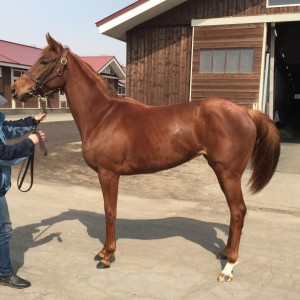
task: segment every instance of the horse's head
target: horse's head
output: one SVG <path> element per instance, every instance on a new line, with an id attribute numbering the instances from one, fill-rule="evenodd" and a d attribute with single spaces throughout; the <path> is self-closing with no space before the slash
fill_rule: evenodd
<path id="1" fill-rule="evenodd" d="M 33 95 L 39 95 L 43 96 L 46 93 L 50 91 L 56 91 L 62 87 L 62 77 L 65 67 L 67 63 L 67 58 L 68 49 L 63 47 L 61 44 L 56 41 L 47 33 L 46 37 L 48 44 L 42 51 L 38 59 L 27 72 L 26 72 L 17 80 L 12 84 L 12 97 L 16 100 L 24 102 L 28 101 Z"/>

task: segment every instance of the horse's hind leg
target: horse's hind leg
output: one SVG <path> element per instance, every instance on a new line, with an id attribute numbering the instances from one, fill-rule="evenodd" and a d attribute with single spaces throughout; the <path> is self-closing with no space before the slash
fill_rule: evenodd
<path id="1" fill-rule="evenodd" d="M 228 239 L 226 247 L 222 250 L 221 255 L 226 256 L 227 260 L 227 264 L 218 277 L 218 281 L 223 282 L 230 282 L 233 278 L 233 267 L 237 264 L 239 247 L 242 230 L 244 224 L 244 220 L 246 213 L 246 206 L 244 202 L 241 187 L 241 180 L 242 174 L 241 170 L 237 171 L 230 170 L 230 168 L 224 168 L 220 165 L 209 162 L 209 163 L 214 170 L 217 176 L 219 183 L 224 194 L 227 200 L 230 212 L 230 226 Z"/>
<path id="2" fill-rule="evenodd" d="M 110 258 L 115 251 L 116 247 L 115 228 L 115 224 L 117 205 L 118 191 L 119 179 L 119 175 L 109 171 L 101 169 L 98 173 L 103 195 L 104 201 L 105 212 L 106 226 L 106 240 L 103 249 L 96 255 L 95 260 L 101 260 L 96 267 L 101 269 L 110 267 Z"/>

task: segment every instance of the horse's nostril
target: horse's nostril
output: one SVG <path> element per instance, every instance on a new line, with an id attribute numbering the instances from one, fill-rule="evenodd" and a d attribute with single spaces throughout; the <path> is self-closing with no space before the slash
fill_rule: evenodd
<path id="1" fill-rule="evenodd" d="M 15 88 L 11 88 L 11 94 L 15 94 Z"/>

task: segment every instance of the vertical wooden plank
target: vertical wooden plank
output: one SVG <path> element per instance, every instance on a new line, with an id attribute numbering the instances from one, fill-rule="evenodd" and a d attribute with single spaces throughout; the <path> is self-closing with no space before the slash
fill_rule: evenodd
<path id="1" fill-rule="evenodd" d="M 173 85 L 172 91 L 172 103 L 179 103 L 179 92 L 180 86 L 179 82 L 180 70 L 179 66 L 180 60 L 180 27 L 173 27 L 173 60 L 172 67 L 173 65 L 172 72 L 172 80 L 173 78 L 172 87 Z"/>
<path id="2" fill-rule="evenodd" d="M 132 42 L 132 36 L 131 32 L 128 32 L 127 35 L 126 51 L 127 55 L 126 60 L 126 97 L 131 97 L 132 92 L 131 91 L 131 86 L 132 70 L 131 66 L 132 64 L 131 60 Z"/>
<path id="3" fill-rule="evenodd" d="M 172 39 L 172 34 L 171 27 L 165 29 L 168 31 L 166 33 L 166 40 L 167 38 L 165 57 L 165 67 L 164 86 L 164 99 L 161 99 L 161 104 L 168 104 L 172 102 L 172 86 L 170 78 L 172 73 L 172 62 L 173 64 L 172 57 L 173 54 L 172 51 L 171 43 Z"/>
<path id="4" fill-rule="evenodd" d="M 187 87 L 188 79 L 187 75 L 188 63 L 187 51 L 188 47 L 187 42 L 187 27 L 182 27 L 180 31 L 181 31 L 180 36 L 181 36 L 180 43 L 179 67 L 178 69 L 180 77 L 179 78 L 179 89 L 178 93 L 179 97 L 179 103 L 188 102 L 188 100 L 186 96 L 187 94 Z"/>
<path id="5" fill-rule="evenodd" d="M 132 54 L 133 56 L 132 71 L 132 75 L 134 79 L 133 81 L 132 79 L 132 86 L 133 98 L 139 100 L 139 95 L 137 90 L 138 82 L 138 32 L 135 32 L 133 36 L 133 41 L 134 39 L 133 46 L 132 44 L 133 48 Z"/>
<path id="6" fill-rule="evenodd" d="M 151 30 L 147 29 L 144 32 L 145 38 L 145 42 L 144 61 L 144 72 L 142 85 L 143 89 L 143 102 L 149 102 L 150 100 L 150 95 L 149 86 L 151 87 L 152 84 L 151 79 L 152 74 L 151 73 L 152 69 L 149 67 L 149 63 L 151 66 Z M 144 83 L 148 82 L 148 85 Z"/>
<path id="7" fill-rule="evenodd" d="M 228 5 L 229 11 L 229 15 L 232 16 L 236 15 L 236 2 L 235 0 L 233 1 L 229 1 L 229 7 Z"/>
<path id="8" fill-rule="evenodd" d="M 154 105 L 158 105 L 164 98 L 164 78 L 165 74 L 164 69 L 165 65 L 164 64 L 165 51 L 166 39 L 166 28 L 159 28 L 158 31 L 158 48 L 157 69 L 157 80 L 156 84 L 157 90 L 157 96 L 153 103 Z"/>
<path id="9" fill-rule="evenodd" d="M 145 74 L 144 70 L 145 62 L 145 35 L 144 30 L 139 30 L 138 41 L 138 72 L 137 77 L 138 75 L 137 85 L 137 89 L 138 99 L 142 99 L 144 96 L 144 87 L 145 77 L 144 79 Z"/>
<path id="10" fill-rule="evenodd" d="M 205 16 L 204 12 L 205 10 L 205 0 L 200 0 L 202 1 L 198 1 L 197 4 L 197 12 L 196 17 L 199 19 L 203 19 Z"/>
<path id="11" fill-rule="evenodd" d="M 245 5 L 245 0 L 241 0 L 239 1 L 235 1 L 236 3 L 236 13 L 235 13 L 237 16 L 242 15 L 244 15 Z"/>
<path id="12" fill-rule="evenodd" d="M 152 73 L 151 79 L 152 77 L 152 86 L 149 86 L 149 82 L 147 82 L 145 83 L 150 90 L 151 97 L 149 102 L 146 102 L 146 104 L 149 104 L 154 103 L 155 99 L 157 99 L 157 88 L 158 68 L 158 51 L 159 53 L 158 42 L 159 38 L 158 37 L 158 28 L 153 28 L 152 31 L 152 59 L 151 63 Z"/>

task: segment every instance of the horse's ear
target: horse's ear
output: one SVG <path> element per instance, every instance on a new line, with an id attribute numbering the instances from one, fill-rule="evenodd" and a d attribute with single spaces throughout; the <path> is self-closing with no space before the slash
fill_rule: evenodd
<path id="1" fill-rule="evenodd" d="M 54 51 L 59 52 L 61 51 L 63 47 L 62 44 L 61 44 L 54 39 L 53 39 L 49 33 L 46 34 L 46 39 L 50 48 Z"/>

